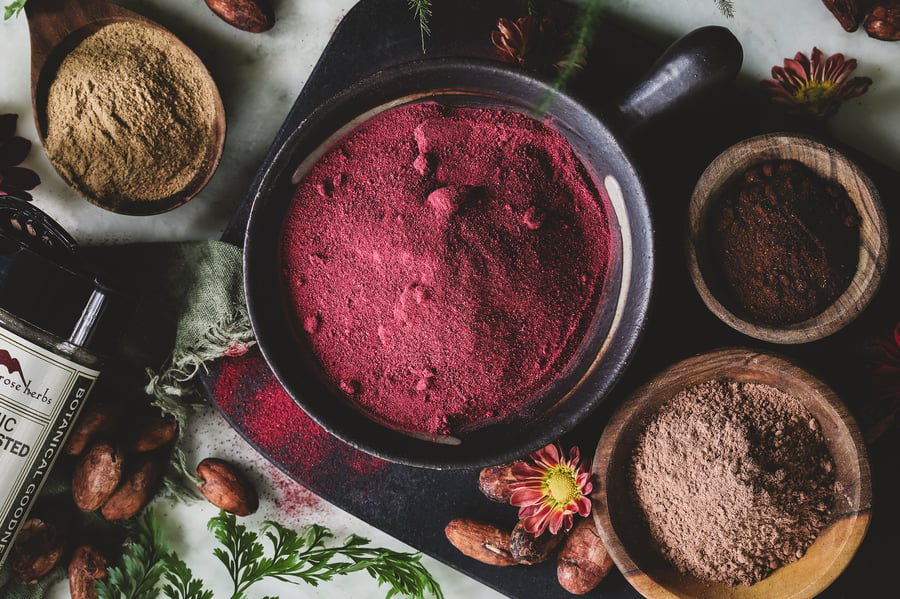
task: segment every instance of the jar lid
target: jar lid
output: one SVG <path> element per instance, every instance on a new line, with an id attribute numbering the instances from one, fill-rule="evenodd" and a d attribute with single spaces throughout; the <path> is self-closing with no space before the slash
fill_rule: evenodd
<path id="1" fill-rule="evenodd" d="M 0 308 L 44 332 L 100 355 L 112 353 L 116 345 L 129 311 L 125 297 L 99 280 L 97 276 L 83 268 L 76 256 L 77 244 L 63 228 L 30 202 L 10 196 L 0 196 Z"/>

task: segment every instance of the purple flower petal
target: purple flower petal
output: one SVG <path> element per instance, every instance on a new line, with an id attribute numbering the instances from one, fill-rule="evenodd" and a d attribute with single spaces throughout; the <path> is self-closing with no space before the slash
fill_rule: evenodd
<path id="1" fill-rule="evenodd" d="M 21 190 L 30 190 L 40 184 L 40 177 L 33 171 L 27 168 L 14 166 L 0 169 L 0 183 L 5 188 L 13 188 Z"/>
<path id="2" fill-rule="evenodd" d="M 23 137 L 13 136 L 0 141 L 0 168 L 18 165 L 27 157 L 31 147 L 31 142 Z"/>
<path id="3" fill-rule="evenodd" d="M 576 500 L 577 513 L 582 516 L 588 516 L 591 510 L 591 504 L 590 500 L 586 496 Z"/>
<path id="4" fill-rule="evenodd" d="M 847 99 L 857 97 L 865 93 L 873 81 L 867 77 L 855 77 L 844 85 L 842 92 L 842 98 Z"/>
<path id="5" fill-rule="evenodd" d="M 521 488 L 513 492 L 509 500 L 510 504 L 514 506 L 526 506 L 536 504 L 544 497 L 544 493 L 540 489 L 528 488 Z"/>
<path id="6" fill-rule="evenodd" d="M 18 115 L 13 113 L 9 113 L 0 115 L 0 141 L 10 137 L 11 137 L 15 134 Z"/>
<path id="7" fill-rule="evenodd" d="M 550 514 L 549 519 L 548 528 L 551 534 L 557 534 L 562 527 L 566 520 L 567 516 L 564 512 L 560 511 L 554 511 Z M 571 515 L 567 517 L 571 519 Z"/>

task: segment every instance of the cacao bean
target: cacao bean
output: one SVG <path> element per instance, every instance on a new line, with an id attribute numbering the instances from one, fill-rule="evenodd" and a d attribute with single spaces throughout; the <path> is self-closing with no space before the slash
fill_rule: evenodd
<path id="1" fill-rule="evenodd" d="M 486 564 L 500 566 L 511 566 L 517 563 L 510 553 L 510 532 L 492 524 L 461 518 L 450 521 L 445 528 L 445 534 L 450 543 L 464 554 Z"/>
<path id="2" fill-rule="evenodd" d="M 72 599 L 97 599 L 98 595 L 95 589 L 95 581 L 107 578 L 107 569 L 108 563 L 106 557 L 94 547 L 89 545 L 83 545 L 75 549 L 68 569 L 70 593 Z"/>
<path id="3" fill-rule="evenodd" d="M 869 8 L 863 23 L 865 29 L 870 37 L 884 41 L 900 41 L 900 0 L 881 0 Z"/>
<path id="4" fill-rule="evenodd" d="M 271 29 L 274 24 L 274 12 L 267 0 L 205 0 L 209 8 L 218 16 L 227 23 L 241 30 L 253 33 L 259 33 Z"/>
<path id="5" fill-rule="evenodd" d="M 162 463 L 166 456 L 152 455 L 142 455 L 129 462 L 129 472 L 112 495 L 102 506 L 101 513 L 104 518 L 109 521 L 119 521 L 128 519 L 134 516 L 150 501 L 157 489 L 162 477 L 163 469 Z"/>
<path id="6" fill-rule="evenodd" d="M 130 452 L 141 453 L 154 450 L 170 442 L 176 437 L 178 430 L 178 424 L 172 415 L 163 415 L 157 411 L 146 418 L 134 434 L 134 439 L 125 444 L 125 450 Z"/>
<path id="7" fill-rule="evenodd" d="M 13 576 L 18 580 L 27 584 L 33 584 L 52 570 L 64 552 L 65 546 L 65 536 L 60 528 L 39 518 L 30 518 L 22 525 L 10 553 L 10 559 Z"/>
<path id="8" fill-rule="evenodd" d="M 510 536 L 510 551 L 513 558 L 517 563 L 531 565 L 545 561 L 556 551 L 567 536 L 561 531 L 554 535 L 546 531 L 538 537 L 531 533 L 526 531 L 521 521 L 513 529 Z"/>
<path id="9" fill-rule="evenodd" d="M 75 468 L 72 480 L 72 493 L 75 504 L 83 511 L 94 511 L 103 506 L 117 488 L 122 478 L 123 455 L 118 447 L 103 441 L 94 443 L 82 457 Z"/>
<path id="10" fill-rule="evenodd" d="M 609 572 L 613 566 L 613 562 L 597 531 L 592 517 L 587 517 L 579 521 L 570 533 L 558 556 L 557 563 L 557 574 L 559 583 L 564 589 L 573 594 L 584 594 L 595 588 Z"/>
<path id="11" fill-rule="evenodd" d="M 482 469 L 479 475 L 478 488 L 486 497 L 494 501 L 504 503 L 508 503 L 513 491 L 508 487 L 511 483 L 516 481 L 513 471 L 514 464 L 520 463 L 519 461 L 489 467 Z"/>
<path id="12" fill-rule="evenodd" d="M 197 476 L 203 481 L 198 487 L 208 501 L 219 508 L 239 516 L 245 516 L 253 513 L 257 510 L 259 502 L 256 490 L 231 464 L 223 460 L 215 458 L 206 458 L 199 463 L 197 470 Z"/>
<path id="13" fill-rule="evenodd" d="M 73 426 L 71 430 L 64 449 L 65 453 L 69 455 L 81 455 L 87 446 L 96 436 L 109 434 L 118 422 L 121 411 L 119 404 L 107 401 L 89 403 Z"/>
<path id="14" fill-rule="evenodd" d="M 859 26 L 862 14 L 861 8 L 859 0 L 823 0 L 824 4 L 839 22 L 845 31 L 849 32 L 853 32 L 857 30 Z"/>

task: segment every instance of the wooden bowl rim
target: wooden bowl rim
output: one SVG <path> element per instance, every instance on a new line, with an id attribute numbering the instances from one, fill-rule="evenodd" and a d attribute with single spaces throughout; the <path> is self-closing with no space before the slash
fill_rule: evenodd
<path id="1" fill-rule="evenodd" d="M 809 599 L 820 593 L 838 577 L 853 557 L 868 529 L 872 502 L 871 477 L 865 442 L 853 417 L 834 391 L 817 377 L 785 357 L 771 353 L 738 347 L 720 349 L 687 358 L 666 368 L 628 396 L 611 417 L 598 442 L 592 466 L 593 491 L 592 495 L 593 515 L 599 534 L 615 564 L 632 586 L 646 598 L 760 599 L 774 596 L 772 587 L 787 579 L 803 580 L 804 584 L 782 599 Z M 813 402 L 823 406 L 840 425 L 841 436 L 826 440 L 830 449 L 844 439 L 849 440 L 855 455 L 835 467 L 849 469 L 858 483 L 855 495 L 846 497 L 854 509 L 839 513 L 801 559 L 776 570 L 768 577 L 751 586 L 708 583 L 677 573 L 673 567 L 663 573 L 683 584 L 683 588 L 657 580 L 660 572 L 646 572 L 639 567 L 630 549 L 623 544 L 609 509 L 609 481 L 618 475 L 620 482 L 626 474 L 614 452 L 622 443 L 625 429 L 646 417 L 673 396 L 661 393 L 673 386 L 687 387 L 697 383 L 689 379 L 703 374 L 703 380 L 729 377 L 736 369 L 749 374 L 756 372 L 783 377 L 810 390 L 803 396 L 794 395 L 808 407 Z M 810 560 L 819 560 L 816 569 L 809 570 Z"/>
<path id="2" fill-rule="evenodd" d="M 690 200 L 685 245 L 690 276 L 702 300 L 719 319 L 737 331 L 760 340 L 783 344 L 805 343 L 829 336 L 849 324 L 868 306 L 881 284 L 887 265 L 889 242 L 887 220 L 878 190 L 868 176 L 858 165 L 837 149 L 808 135 L 789 133 L 775 133 L 751 137 L 729 147 L 709 164 L 695 186 Z M 717 200 L 725 186 L 750 165 L 764 159 L 792 158 L 802 162 L 821 176 L 834 181 L 837 169 L 845 169 L 854 185 L 845 180 L 838 181 L 846 188 L 860 215 L 860 251 L 857 269 L 847 289 L 823 312 L 805 321 L 780 327 L 754 321 L 737 314 L 715 295 L 707 282 L 702 264 L 706 255 L 703 245 L 706 221 L 710 206 Z M 807 159 L 809 153 L 829 157 L 822 165 Z"/>

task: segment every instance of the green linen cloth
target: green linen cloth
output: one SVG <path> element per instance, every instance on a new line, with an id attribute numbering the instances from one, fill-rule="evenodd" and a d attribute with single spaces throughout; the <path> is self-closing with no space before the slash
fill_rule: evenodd
<path id="1" fill-rule="evenodd" d="M 202 398 L 195 383 L 195 376 L 205 363 L 225 355 L 237 355 L 246 351 L 254 342 L 243 296 L 242 253 L 238 247 L 217 240 L 175 243 L 150 243 L 111 247 L 83 248 L 80 253 L 97 271 L 106 273 L 110 283 L 136 299 L 134 311 L 114 359 L 117 378 L 130 378 L 137 389 L 144 387 L 155 405 L 177 417 L 181 431 L 186 431 L 192 410 Z M 67 554 L 62 564 L 36 585 L 24 585 L 11 578 L 9 560 L 0 571 L 0 597 L 7 599 L 38 599 L 45 596 L 48 588 L 66 576 Z M 165 484 L 169 493 L 183 499 L 189 494 L 183 478 L 193 477 L 177 442 Z M 38 502 L 69 492 L 68 481 L 52 473 Z M 112 376 L 108 363 L 100 380 Z"/>

